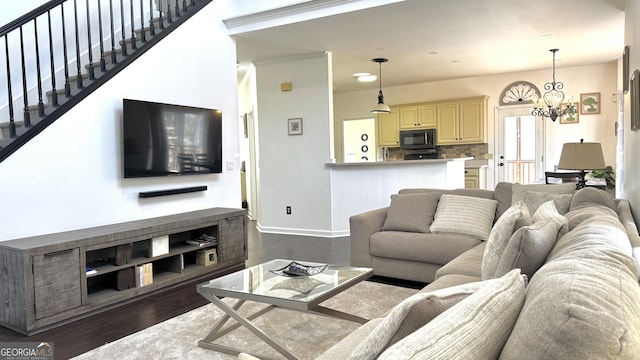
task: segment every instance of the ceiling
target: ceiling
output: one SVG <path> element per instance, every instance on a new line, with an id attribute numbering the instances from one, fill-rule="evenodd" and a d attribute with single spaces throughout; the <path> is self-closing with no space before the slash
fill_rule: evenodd
<path id="1" fill-rule="evenodd" d="M 548 49 L 560 48 L 555 58 L 560 82 L 562 67 L 611 62 L 621 57 L 624 45 L 624 0 L 407 0 L 400 2 L 235 34 L 238 60 L 240 64 L 270 61 L 329 51 L 333 54 L 333 76 L 335 93 L 378 88 L 378 82 L 364 83 L 357 82 L 352 73 L 361 72 L 378 73 L 378 64 L 370 60 L 377 57 L 389 58 L 389 62 L 382 64 L 382 83 L 384 87 L 494 74 L 549 69 L 551 75 L 552 56 Z"/>

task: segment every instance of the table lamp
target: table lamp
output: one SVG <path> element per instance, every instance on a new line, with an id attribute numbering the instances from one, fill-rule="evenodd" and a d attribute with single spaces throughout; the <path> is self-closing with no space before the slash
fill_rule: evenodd
<path id="1" fill-rule="evenodd" d="M 579 181 L 577 187 L 579 189 L 584 188 L 586 183 L 585 178 L 586 173 L 585 170 L 590 170 L 601 169 L 606 167 L 601 145 L 600 143 L 585 143 L 582 138 L 579 143 L 564 143 L 558 166 L 559 169 L 574 170 L 580 170 Z"/>

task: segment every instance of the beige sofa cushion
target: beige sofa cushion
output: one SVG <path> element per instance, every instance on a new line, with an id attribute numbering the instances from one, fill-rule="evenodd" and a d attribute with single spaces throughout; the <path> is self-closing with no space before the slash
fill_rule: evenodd
<path id="1" fill-rule="evenodd" d="M 484 252 L 487 242 L 483 242 L 478 245 L 467 251 L 466 251 L 444 265 L 436 271 L 436 280 L 444 275 L 457 274 L 467 275 L 482 278 L 481 270 Z"/>
<path id="2" fill-rule="evenodd" d="M 520 227 L 511 237 L 498 263 L 494 276 L 499 277 L 516 268 L 521 269 L 522 273 L 531 278 L 536 271 L 542 266 L 550 251 L 556 243 L 559 230 L 564 226 L 566 226 L 567 220 L 555 210 L 554 201 L 552 200 L 540 206 L 538 210 L 550 214 L 547 216 L 540 216 L 538 212 L 532 217 L 537 220 L 532 225 Z M 553 210 L 546 210 L 548 208 Z"/>
<path id="3" fill-rule="evenodd" d="M 530 225 L 532 221 L 527 207 L 520 201 L 508 209 L 496 222 L 489 235 L 482 260 L 481 271 L 482 278 L 486 280 L 496 277 L 496 272 L 499 262 L 508 243 L 515 230 L 523 226 Z"/>
<path id="4" fill-rule="evenodd" d="M 430 231 L 436 233 L 450 233 L 468 235 L 481 240 L 486 240 L 492 228 L 497 202 L 496 200 L 465 196 L 447 194 L 443 194 L 440 198 L 433 223 L 431 224 Z"/>
<path id="5" fill-rule="evenodd" d="M 571 202 L 570 206 L 570 210 L 575 210 L 584 207 L 594 205 L 602 205 L 610 208 L 615 211 L 617 208 L 614 198 L 608 193 L 604 191 L 594 188 L 587 187 L 580 190 L 575 193 Z"/>
<path id="6" fill-rule="evenodd" d="M 395 194 L 391 196 L 391 201 L 384 224 L 382 228 L 383 231 L 404 231 L 411 232 L 428 233 L 434 216 L 439 197 L 437 194 L 421 193 L 423 194 Z"/>
<path id="7" fill-rule="evenodd" d="M 442 265 L 447 263 L 462 253 L 481 243 L 481 241 L 470 236 L 466 236 L 457 234 L 431 234 L 391 231 L 381 231 L 370 236 L 370 254 L 376 257 L 398 259 L 408 261 L 412 261 Z"/>
<path id="8" fill-rule="evenodd" d="M 635 276 L 617 258 L 618 254 L 607 255 L 607 250 L 593 248 L 579 251 L 570 258 L 558 259 L 544 265 L 531 280 L 527 290 L 526 302 L 511 335 L 504 347 L 500 358 L 504 360 L 555 359 L 637 359 L 640 352 L 640 290 Z"/>
<path id="9" fill-rule="evenodd" d="M 514 270 L 496 281 L 482 287 L 423 326 L 385 350 L 377 359 L 464 359 L 496 359 L 508 337 L 517 318 L 525 298 L 525 282 L 518 270 Z"/>
<path id="10" fill-rule="evenodd" d="M 560 194 L 573 194 L 575 191 L 575 184 L 571 183 L 559 184 L 529 184 L 525 185 L 518 183 L 514 183 L 512 187 L 512 198 L 511 203 L 512 205 L 523 199 L 522 196 L 525 191 L 530 191 L 547 193 Z"/>
<path id="11" fill-rule="evenodd" d="M 562 215 L 566 214 L 569 210 L 573 196 L 572 194 L 557 194 L 540 192 L 530 191 L 524 191 L 522 195 L 522 200 L 529 210 L 531 214 L 535 213 L 539 206 L 549 201 L 553 201 L 558 212 Z"/>

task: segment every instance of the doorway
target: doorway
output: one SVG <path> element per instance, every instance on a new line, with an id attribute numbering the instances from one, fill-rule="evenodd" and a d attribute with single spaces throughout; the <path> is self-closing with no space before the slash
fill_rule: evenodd
<path id="1" fill-rule="evenodd" d="M 543 182 L 544 174 L 544 167 L 545 131 L 544 122 L 532 115 L 530 106 L 521 106 L 515 107 L 498 107 L 496 124 L 498 136 L 498 147 L 496 151 L 498 155 L 497 170 L 497 182 L 503 181 L 508 182 L 526 184 Z"/>
<path id="2" fill-rule="evenodd" d="M 377 158 L 376 138 L 376 123 L 374 117 L 369 119 L 347 120 L 343 121 L 343 160 L 346 163 L 361 162 L 375 162 Z"/>

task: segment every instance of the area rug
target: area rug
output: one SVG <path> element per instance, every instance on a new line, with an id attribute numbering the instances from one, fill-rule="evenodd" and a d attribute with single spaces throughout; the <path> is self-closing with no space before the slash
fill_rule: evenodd
<path id="1" fill-rule="evenodd" d="M 73 359 L 80 360 L 117 359 L 218 359 L 222 360 L 235 359 L 233 356 L 198 347 L 197 343 L 208 334 L 212 325 L 222 316 L 223 312 L 213 305 L 208 304 L 83 354 Z M 272 337 L 287 349 L 303 359 L 314 359 L 326 350 L 356 329 L 360 325 L 349 321 L 317 315 L 276 308 L 255 319 L 253 323 Z M 369 319 L 382 316 L 395 305 L 418 290 L 368 281 L 364 281 L 326 301 L 321 305 Z M 217 343 L 242 349 L 246 351 L 261 354 L 276 359 L 284 359 L 284 357 L 271 348 L 246 329 L 241 327 L 218 339 Z M 267 305 L 247 301 L 240 309 L 240 313 L 247 316 L 262 309 Z M 231 305 L 234 299 L 223 299 Z"/>

